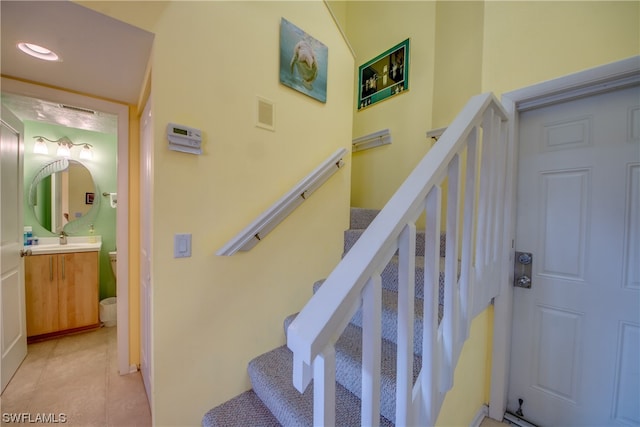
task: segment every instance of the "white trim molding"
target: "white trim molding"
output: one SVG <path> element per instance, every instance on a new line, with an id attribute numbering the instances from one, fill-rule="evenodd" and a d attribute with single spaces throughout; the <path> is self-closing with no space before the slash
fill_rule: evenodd
<path id="1" fill-rule="evenodd" d="M 546 106 L 628 87 L 640 84 L 640 56 L 635 56 L 620 61 L 555 79 L 504 94 L 503 99 L 511 100 L 515 103 L 517 111 L 521 112 Z"/>
<path id="2" fill-rule="evenodd" d="M 510 117 L 510 123 L 508 149 L 509 162 L 508 179 L 511 184 L 507 192 L 508 200 L 506 207 L 510 221 L 508 226 L 512 243 L 509 265 L 513 265 L 513 244 L 515 237 L 516 223 L 515 208 L 517 167 L 519 113 L 529 110 L 640 84 L 640 55 L 534 85 L 504 94 L 501 101 Z M 500 292 L 494 301 L 494 316 L 489 418 L 502 420 L 507 408 L 507 396 L 509 381 L 511 342 L 511 328 L 513 312 L 513 271 L 502 284 Z"/>
<path id="3" fill-rule="evenodd" d="M 486 405 L 482 405 L 469 425 L 469 427 L 480 427 L 481 424 L 485 417 L 488 417 L 489 411 L 489 407 Z"/>
<path id="4" fill-rule="evenodd" d="M 239 251 L 247 251 L 251 249 L 302 203 L 331 176 L 344 165 L 343 157 L 347 154 L 346 148 L 341 148 L 329 157 L 324 162 L 297 184 L 286 194 L 277 201 L 215 253 L 219 256 L 230 256 Z"/>

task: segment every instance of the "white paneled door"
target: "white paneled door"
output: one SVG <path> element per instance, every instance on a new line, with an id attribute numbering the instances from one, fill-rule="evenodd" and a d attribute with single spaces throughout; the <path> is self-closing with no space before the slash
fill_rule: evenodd
<path id="1" fill-rule="evenodd" d="M 5 388 L 27 354 L 25 301 L 24 268 L 20 253 L 23 248 L 22 183 L 23 146 L 22 141 L 22 124 L 6 107 L 2 106 L 0 142 L 0 286 L 0 298 L 1 362 L 0 366 L 1 392 Z"/>
<path id="2" fill-rule="evenodd" d="M 533 252 L 532 289 L 516 288 L 514 294 L 512 344 L 508 406 L 510 412 L 521 410 L 525 419 L 542 426 L 587 426 L 640 425 L 640 87 L 633 87 L 524 112 L 520 116 L 517 203 L 516 251 Z"/>

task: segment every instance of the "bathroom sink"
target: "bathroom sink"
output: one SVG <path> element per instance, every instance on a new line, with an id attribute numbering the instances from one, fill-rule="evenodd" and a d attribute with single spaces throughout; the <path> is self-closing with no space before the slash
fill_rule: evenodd
<path id="1" fill-rule="evenodd" d="M 67 244 L 61 245 L 59 242 L 59 238 L 55 237 L 39 238 L 39 244 L 34 246 L 25 246 L 24 250 L 31 250 L 32 255 L 61 253 L 80 252 L 85 252 L 100 251 L 101 247 L 101 236 L 93 236 L 96 242 L 90 242 L 88 236 L 80 236 L 76 237 L 67 237 Z"/>

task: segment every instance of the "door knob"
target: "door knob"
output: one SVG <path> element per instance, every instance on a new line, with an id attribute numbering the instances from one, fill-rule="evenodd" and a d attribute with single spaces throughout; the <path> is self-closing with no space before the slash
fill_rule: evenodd
<path id="1" fill-rule="evenodd" d="M 21 249 L 20 252 L 20 257 L 31 256 L 32 254 L 32 250 L 30 249 L 26 249 L 28 250 Z"/>
<path id="2" fill-rule="evenodd" d="M 525 288 L 530 288 L 531 286 L 531 280 L 528 276 L 524 275 L 516 279 L 516 281 L 515 286 Z"/>

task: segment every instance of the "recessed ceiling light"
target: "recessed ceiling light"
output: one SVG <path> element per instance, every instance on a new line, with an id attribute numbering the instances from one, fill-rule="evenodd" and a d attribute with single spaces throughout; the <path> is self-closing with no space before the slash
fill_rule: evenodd
<path id="1" fill-rule="evenodd" d="M 51 61 L 56 61 L 60 60 L 59 56 L 54 52 L 46 48 L 39 45 L 24 42 L 20 42 L 17 46 L 21 51 L 33 57 L 44 60 Z"/>

